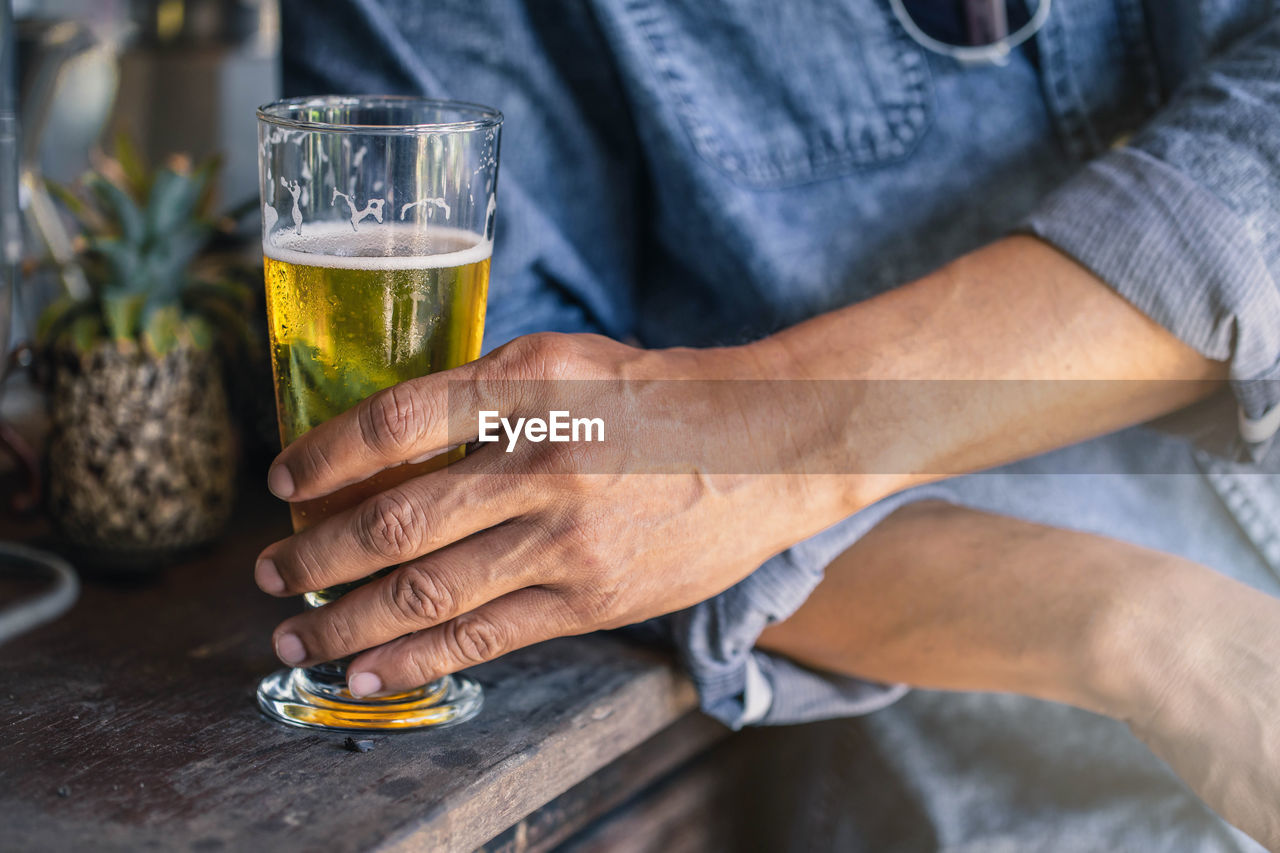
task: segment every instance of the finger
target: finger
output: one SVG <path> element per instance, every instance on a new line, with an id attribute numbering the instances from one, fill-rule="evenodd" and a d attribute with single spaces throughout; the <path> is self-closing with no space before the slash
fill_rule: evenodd
<path id="1" fill-rule="evenodd" d="M 336 584 L 362 579 L 381 569 L 411 560 L 529 511 L 540 497 L 523 479 L 501 473 L 480 453 L 468 455 L 447 470 L 439 470 L 413 479 L 364 500 L 360 504 L 266 548 L 260 556 L 254 572 L 259 586 L 266 592 L 281 596 L 321 590 Z"/>
<path id="2" fill-rule="evenodd" d="M 310 500 L 366 479 L 383 470 L 403 463 L 423 461 L 473 438 L 476 424 L 461 419 L 453 426 L 462 431 L 450 442 L 449 394 L 474 395 L 475 362 L 453 369 L 403 382 L 373 394 L 348 411 L 313 428 L 284 449 L 268 471 L 268 486 L 277 497 L 291 501 Z M 453 408 L 462 413 L 473 409 L 469 400 Z"/>
<path id="3" fill-rule="evenodd" d="M 519 648 L 559 636 L 581 633 L 591 630 L 573 611 L 561 593 L 538 585 L 518 590 L 435 627 L 399 639 L 359 655 L 348 667 L 348 688 L 356 695 L 409 690 L 426 684 L 444 675 L 491 660 Z"/>
<path id="4" fill-rule="evenodd" d="M 534 543 L 527 525 L 508 525 L 478 535 L 396 569 L 388 575 L 365 584 L 329 604 L 288 619 L 274 631 L 274 648 L 288 656 L 287 664 L 305 665 L 337 659 L 378 646 L 410 633 L 438 625 L 529 584 L 532 575 Z"/>

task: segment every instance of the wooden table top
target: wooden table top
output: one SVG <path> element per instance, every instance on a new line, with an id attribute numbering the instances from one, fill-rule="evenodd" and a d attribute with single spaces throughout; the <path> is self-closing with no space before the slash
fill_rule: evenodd
<path id="1" fill-rule="evenodd" d="M 126 849 L 263 850 L 472 849 L 691 712 L 695 693 L 663 655 L 610 636 L 567 638 L 521 651 L 471 671 L 484 686 L 487 704 L 470 723 L 438 731 L 375 735 L 375 749 L 363 754 L 343 748 L 346 736 L 287 727 L 261 717 L 253 698 L 258 678 L 279 666 L 268 643 L 272 626 L 302 605 L 261 595 L 252 582 L 251 561 L 265 544 L 288 533 L 287 513 L 263 494 L 246 497 L 222 546 L 167 571 L 153 583 L 132 586 L 87 582 L 75 607 L 57 621 L 10 642 L 0 655 L 0 845 L 7 849 Z"/>

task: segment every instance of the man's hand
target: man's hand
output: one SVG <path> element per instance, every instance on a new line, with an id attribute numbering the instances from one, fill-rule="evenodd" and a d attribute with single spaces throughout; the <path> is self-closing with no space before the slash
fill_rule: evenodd
<path id="1" fill-rule="evenodd" d="M 430 457 L 459 442 L 449 432 L 451 394 L 457 412 L 492 408 L 508 418 L 548 415 L 544 379 L 616 380 L 598 385 L 620 391 L 591 403 L 609 430 L 604 443 L 521 443 L 509 454 L 504 442 L 481 445 L 455 464 L 400 484 L 264 550 L 255 572 L 260 587 L 276 596 L 312 592 L 398 567 L 325 606 L 289 619 L 274 632 L 276 651 L 287 664 L 311 664 L 362 652 L 348 667 L 349 687 L 357 696 L 408 689 L 540 640 L 629 624 L 695 604 L 731 586 L 773 554 L 852 511 L 833 479 L 712 473 L 692 462 L 685 473 L 633 473 L 672 442 L 689 442 L 689 460 L 699 458 L 698 436 L 719 459 L 754 459 L 756 470 L 770 466 L 761 454 L 799 457 L 803 432 L 787 421 L 796 416 L 743 392 L 754 383 L 648 382 L 654 379 L 761 378 L 761 349 L 641 351 L 597 336 L 538 335 L 520 339 L 472 364 L 395 386 L 304 435 L 281 454 L 268 475 L 273 492 L 291 502 L 311 500 L 405 462 Z"/>
<path id="2" fill-rule="evenodd" d="M 604 445 L 530 444 L 509 455 L 488 444 L 450 468 L 407 481 L 265 550 L 255 572 L 263 590 L 279 595 L 318 590 L 400 566 L 329 605 L 287 621 L 275 633 L 276 652 L 289 664 L 306 664 L 366 651 L 349 666 L 349 686 L 358 694 L 405 689 L 542 639 L 626 624 L 695 604 L 727 588 L 771 556 L 889 493 L 916 483 L 999 464 L 1096 436 L 1179 408 L 1210 393 L 1227 372 L 1160 328 L 1071 260 L 1033 238 L 1009 238 L 961 259 L 942 271 L 874 299 L 818 317 L 749 346 L 728 349 L 643 351 L 594 336 L 538 335 L 520 339 L 472 364 L 390 388 L 308 433 L 283 452 L 268 475 L 272 491 L 291 502 L 315 499 L 404 463 L 440 454 L 450 446 L 448 394 L 471 395 L 463 410 L 496 409 L 507 417 L 548 415 L 536 390 L 544 379 L 622 380 L 626 390 L 611 400 L 613 429 Z M 652 383 L 652 379 L 854 380 L 832 400 L 817 392 L 820 383 L 772 383 L 772 393 L 743 394 L 770 383 Z M 662 445 L 695 443 L 683 472 L 632 474 L 646 458 L 680 459 Z M 703 467 L 709 449 L 721 464 Z"/>

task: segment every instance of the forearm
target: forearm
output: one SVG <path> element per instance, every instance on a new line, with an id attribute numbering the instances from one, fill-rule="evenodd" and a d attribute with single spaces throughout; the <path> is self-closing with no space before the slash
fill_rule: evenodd
<path id="1" fill-rule="evenodd" d="M 1080 441 L 1176 410 L 1211 393 L 1226 374 L 1226 365 L 1203 357 L 1125 302 L 1084 268 L 1035 238 L 1013 237 L 981 249 L 924 278 L 873 299 L 811 320 L 762 341 L 783 378 L 849 379 L 849 406 L 823 402 L 826 424 L 816 417 L 803 452 L 829 454 L 830 470 L 861 470 L 878 476 L 872 489 L 853 498 L 856 505 L 923 481 L 985 468 Z"/>
<path id="2" fill-rule="evenodd" d="M 939 689 L 1014 693 L 1073 705 L 1121 720 L 1218 812 L 1273 850 L 1280 851 L 1280 815 L 1274 806 L 1280 786 L 1280 739 L 1275 735 L 1274 710 L 1280 703 L 1279 601 L 1195 563 L 1094 535 L 1041 526 L 943 504 L 915 504 L 893 514 L 831 564 L 822 583 L 792 617 L 765 630 L 757 645 L 813 668 L 879 681 Z"/>
<path id="3" fill-rule="evenodd" d="M 1184 629 L 1176 614 L 1207 570 L 1175 557 L 1092 535 L 1043 526 L 944 504 L 925 503 L 908 506 L 893 514 L 837 559 L 809 600 L 787 621 L 767 628 L 758 644 L 818 669 L 880 681 L 937 689 L 1008 692 L 1061 702 L 1118 717 L 1130 717 L 1152 692 L 1174 639 L 1169 632 Z"/>

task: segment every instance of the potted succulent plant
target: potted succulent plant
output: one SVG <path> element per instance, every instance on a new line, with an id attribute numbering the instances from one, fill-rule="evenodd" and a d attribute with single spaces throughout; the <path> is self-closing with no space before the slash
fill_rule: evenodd
<path id="1" fill-rule="evenodd" d="M 46 463 L 49 510 L 64 543 L 99 567 L 133 570 L 152 568 L 177 551 L 208 542 L 223 529 L 233 504 L 236 442 L 219 359 L 219 349 L 228 339 L 246 336 L 245 286 L 196 275 L 194 265 L 218 224 L 211 214 L 215 160 L 193 167 L 178 158 L 153 171 L 143 168 L 129 146 L 121 141 L 115 158 L 71 188 L 52 188 L 80 228 L 78 260 L 90 288 L 86 295 L 63 295 L 43 313 L 37 331 L 51 403 Z"/>

